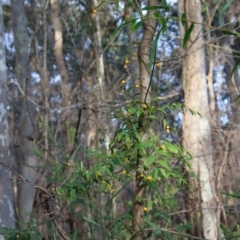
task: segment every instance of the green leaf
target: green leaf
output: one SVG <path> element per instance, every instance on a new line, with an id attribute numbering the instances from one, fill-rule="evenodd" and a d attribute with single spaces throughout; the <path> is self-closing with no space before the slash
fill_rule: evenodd
<path id="1" fill-rule="evenodd" d="M 150 200 L 149 202 L 148 200 L 148 206 L 147 204 L 148 211 L 151 210 L 152 210 L 153 203 L 154 202 Z"/>
<path id="2" fill-rule="evenodd" d="M 162 32 L 162 34 L 165 34 L 167 26 L 167 20 L 163 18 L 161 18 Z"/>
<path id="3" fill-rule="evenodd" d="M 181 22 L 184 28 L 186 28 L 187 20 L 186 13 L 182 13 L 180 14 L 181 18 Z"/>
<path id="4" fill-rule="evenodd" d="M 239 200 L 240 196 L 239 194 L 233 194 L 225 192 L 222 192 L 220 193 L 229 197 L 236 198 L 238 198 Z"/>
<path id="5" fill-rule="evenodd" d="M 120 142 L 125 133 L 126 132 L 122 131 L 116 136 L 116 141 L 119 142 Z"/>
<path id="6" fill-rule="evenodd" d="M 239 102 L 240 96 L 240 95 L 238 95 L 234 100 L 233 102 L 236 103 L 238 100 Z"/>
<path id="7" fill-rule="evenodd" d="M 159 172 L 157 168 L 155 168 L 152 174 L 153 179 L 156 180 Z"/>
<path id="8" fill-rule="evenodd" d="M 167 179 L 168 178 L 168 174 L 166 172 L 163 168 L 161 168 L 159 169 L 163 177 Z"/>
<path id="9" fill-rule="evenodd" d="M 137 144 L 137 145 L 139 149 L 151 147 L 151 143 L 148 142 L 150 141 L 144 141 Z"/>
<path id="10" fill-rule="evenodd" d="M 166 157 L 170 158 L 171 156 L 164 150 L 160 150 L 160 149 L 156 151 L 157 153 L 158 154 L 159 154 Z"/>
<path id="11" fill-rule="evenodd" d="M 139 21 L 135 21 L 135 22 L 131 24 L 130 30 L 132 31 L 136 31 L 139 27 L 143 25 L 143 21 L 141 20 Z"/>
<path id="12" fill-rule="evenodd" d="M 81 161 L 80 164 L 80 171 L 83 171 L 84 170 L 83 161 Z"/>
<path id="13" fill-rule="evenodd" d="M 148 167 L 152 164 L 155 159 L 155 156 L 152 155 L 148 157 L 146 163 L 147 168 Z"/>
<path id="14" fill-rule="evenodd" d="M 200 113 L 195 111 L 192 109 L 188 108 L 188 109 L 194 117 L 194 115 L 200 115 L 198 116 L 202 117 Z"/>
<path id="15" fill-rule="evenodd" d="M 76 189 L 74 188 L 73 187 L 70 191 L 70 199 L 74 198 L 76 195 Z"/>
<path id="16" fill-rule="evenodd" d="M 147 118 L 157 120 L 158 118 L 158 117 L 154 115 L 151 115 Z"/>
<path id="17" fill-rule="evenodd" d="M 140 134 L 136 131 L 134 131 L 134 134 L 138 141 L 142 140 L 141 139 L 141 138 Z"/>
<path id="18" fill-rule="evenodd" d="M 156 18 L 161 26 L 161 29 L 163 35 L 166 31 L 167 21 L 166 19 L 161 17 L 158 11 L 155 11 L 157 12 L 153 12 L 155 13 L 153 14 Z"/>
<path id="19" fill-rule="evenodd" d="M 233 0 L 231 0 L 227 2 L 220 10 L 219 19 L 220 25 L 222 25 L 222 17 L 223 15 L 230 6 L 232 4 Z"/>
<path id="20" fill-rule="evenodd" d="M 167 162 L 163 160 L 159 160 L 158 163 L 160 165 L 163 167 L 168 168 L 166 169 L 170 169 L 168 163 Z"/>
<path id="21" fill-rule="evenodd" d="M 178 152 L 178 148 L 174 145 L 173 145 L 170 143 L 166 141 L 165 140 L 165 144 L 164 144 L 168 151 L 169 149 L 169 151 L 174 153 L 177 154 Z"/>
<path id="22" fill-rule="evenodd" d="M 185 49 L 187 45 L 187 43 L 190 37 L 192 31 L 194 27 L 194 25 L 192 22 L 190 26 L 188 29 L 185 34 L 183 41 L 183 46 L 182 44 L 183 49 Z"/>
<path id="23" fill-rule="evenodd" d="M 136 20 L 136 18 L 131 18 L 133 19 L 124 22 L 119 26 L 116 28 L 112 35 L 110 39 L 110 43 L 112 41 L 119 30 L 123 27 L 129 24 L 130 23 L 137 21 Z"/>
<path id="24" fill-rule="evenodd" d="M 152 67 L 153 61 L 154 63 L 155 54 L 157 47 L 157 43 L 159 39 L 161 32 L 162 28 L 160 28 L 157 33 L 156 37 L 155 37 L 153 46 L 151 50 L 149 62 L 149 69 L 153 68 Z"/>
<path id="25" fill-rule="evenodd" d="M 164 3 L 164 7 L 165 6 L 169 5 L 167 4 L 167 0 L 163 0 L 162 2 Z"/>
<path id="26" fill-rule="evenodd" d="M 229 30 L 222 30 L 223 33 L 227 35 L 235 36 L 239 36 L 239 34 L 237 32 Z"/>
<path id="27" fill-rule="evenodd" d="M 150 220 L 146 218 L 146 219 L 143 220 L 152 228 L 155 229 L 159 228 L 159 225 L 158 225 Z"/>
<path id="28" fill-rule="evenodd" d="M 240 64 L 240 59 L 238 59 L 238 60 L 235 64 L 231 72 L 230 78 L 231 76 L 231 79 L 233 75 L 237 68 Z"/>
<path id="29" fill-rule="evenodd" d="M 84 216 L 82 217 L 88 222 L 101 228 L 101 225 L 94 221 Z"/>

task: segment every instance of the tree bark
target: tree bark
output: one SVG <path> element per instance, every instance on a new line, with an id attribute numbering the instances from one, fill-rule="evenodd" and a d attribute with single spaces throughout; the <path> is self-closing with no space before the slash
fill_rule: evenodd
<path id="1" fill-rule="evenodd" d="M 32 103 L 27 100 L 26 96 L 24 96 L 19 92 L 19 98 L 18 105 L 13 109 L 17 112 L 16 127 L 16 133 L 17 144 L 15 144 L 15 156 L 18 167 L 18 173 L 30 181 L 35 182 L 36 180 L 36 172 L 35 168 L 37 164 L 37 160 L 32 151 L 34 146 L 32 140 L 34 137 L 35 109 Z M 19 84 L 23 92 L 28 96 L 27 86 L 30 80 L 29 77 L 28 50 L 28 44 L 29 40 L 27 30 L 27 23 L 25 14 L 23 1 L 17 0 L 11 0 L 12 26 L 13 27 L 15 51 L 15 75 Z M 17 185 L 18 191 L 18 198 L 17 202 L 19 223 L 21 229 L 26 228 L 29 220 L 35 195 L 35 188 L 27 183 L 25 182 L 21 182 Z"/>
<path id="2" fill-rule="evenodd" d="M 207 88 L 205 63 L 202 32 L 201 19 L 201 4 L 200 0 L 195 0 L 189 1 L 179 0 L 179 13 L 186 13 L 187 23 L 185 30 L 189 29 L 192 22 L 198 22 L 194 26 L 186 46 L 186 56 L 183 62 L 183 86 L 185 98 L 185 106 L 183 120 L 183 145 L 185 149 L 189 151 L 192 156 L 191 167 L 186 169 L 188 174 L 188 181 L 190 188 L 186 197 L 186 207 L 188 211 L 187 216 L 188 222 L 192 223 L 193 227 L 189 231 L 194 236 L 212 240 L 219 239 L 219 221 L 215 188 L 213 177 L 212 144 L 209 112 Z M 193 115 L 189 110 L 189 108 L 201 114 L 201 117 L 197 114 Z M 184 36 L 183 31 L 181 36 Z"/>
<path id="3" fill-rule="evenodd" d="M 138 51 L 139 65 L 140 87 L 140 102 L 150 104 L 150 96 L 149 87 L 151 79 L 150 78 L 151 75 L 148 68 L 151 49 L 151 45 L 155 34 L 155 30 L 156 20 L 151 16 L 153 11 L 148 11 L 146 19 L 144 21 L 144 31 L 139 50 Z M 139 240 L 143 239 L 143 232 L 141 231 L 143 227 L 144 206 L 142 200 L 144 192 L 145 187 L 141 183 L 141 171 L 137 170 L 135 176 L 135 185 L 134 202 L 133 211 L 132 230 L 133 240 Z M 153 6 L 157 4 L 157 0 L 148 0 L 148 7 Z M 140 155 L 136 168 L 138 170 L 143 163 L 143 160 Z M 146 137 L 146 133 L 144 131 L 139 133 L 142 135 L 142 139 Z M 143 128 L 145 128 L 145 119 L 145 115 L 143 118 Z M 139 9 L 140 11 L 140 6 L 137 6 Z M 137 1 L 135 4 L 138 5 Z"/>
<path id="4" fill-rule="evenodd" d="M 98 8 L 98 4 L 97 0 L 92 0 L 92 4 L 93 8 L 95 11 L 92 12 L 92 16 L 93 24 L 95 32 L 94 35 L 95 45 L 96 67 L 96 76 L 98 91 L 98 100 L 103 103 L 106 102 L 107 96 L 106 86 L 105 81 L 106 81 L 105 72 L 104 58 L 102 44 L 102 32 L 100 22 L 100 17 Z M 98 114 L 99 127 L 101 128 L 102 135 L 101 137 L 105 140 L 105 144 L 107 151 L 109 148 L 109 144 L 110 140 L 109 131 L 110 127 L 109 126 L 110 119 L 109 112 L 110 112 L 108 108 L 107 107 L 103 107 L 99 109 Z"/>
<path id="5" fill-rule="evenodd" d="M 0 154 L 0 161 L 9 166 L 11 166 L 12 162 L 9 145 L 9 129 L 8 118 L 7 105 L 8 107 L 7 98 L 7 89 L 6 85 L 7 81 L 6 71 L 5 56 L 4 35 L 3 22 L 2 5 L 2 1 L 0 1 L 0 79 L 1 77 L 0 86 Z M 1 181 L 0 188 L 0 229 L 5 227 L 15 229 L 15 215 L 14 200 L 12 178 L 12 173 L 2 165 L 0 163 L 0 183 Z"/>
<path id="6" fill-rule="evenodd" d="M 57 64 L 58 69 L 61 77 L 61 84 L 62 102 L 62 106 L 64 107 L 68 106 L 70 102 L 69 95 L 69 88 L 68 90 L 69 78 L 67 68 L 64 60 L 63 49 L 63 41 L 62 24 L 61 20 L 59 16 L 59 4 L 58 0 L 50 0 L 51 14 L 51 16 L 54 28 L 54 38 L 55 42 L 54 47 L 54 52 Z"/>

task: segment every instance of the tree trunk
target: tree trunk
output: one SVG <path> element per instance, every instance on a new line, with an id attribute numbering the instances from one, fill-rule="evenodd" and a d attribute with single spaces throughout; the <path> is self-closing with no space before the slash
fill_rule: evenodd
<path id="1" fill-rule="evenodd" d="M 100 16 L 98 8 L 98 2 L 97 0 L 93 0 L 92 5 L 95 11 L 92 12 L 92 16 L 93 24 L 95 32 L 94 35 L 95 45 L 96 67 L 96 76 L 98 91 L 98 100 L 104 105 L 105 102 L 108 97 L 106 91 L 106 85 L 105 83 L 106 79 L 105 74 L 104 57 L 102 45 L 102 32 L 100 22 Z M 110 128 L 109 125 L 110 120 L 109 109 L 104 106 L 99 109 L 98 114 L 99 128 L 101 129 L 102 135 L 101 137 L 105 140 L 105 144 L 107 151 L 110 140 L 109 131 Z"/>
<path id="2" fill-rule="evenodd" d="M 51 14 L 51 16 L 54 28 L 54 41 L 55 39 L 54 48 L 54 52 L 57 64 L 58 69 L 61 77 L 61 84 L 62 102 L 62 106 L 65 107 L 69 105 L 70 101 L 69 96 L 69 92 L 68 88 L 69 80 L 68 72 L 64 61 L 63 48 L 63 39 L 62 28 L 62 24 L 61 20 L 59 16 L 59 4 L 58 0 L 50 0 Z"/>
<path id="3" fill-rule="evenodd" d="M 19 174 L 30 181 L 35 182 L 36 180 L 36 171 L 34 168 L 37 164 L 37 160 L 31 151 L 33 150 L 33 144 L 32 140 L 34 136 L 35 108 L 32 103 L 27 100 L 26 96 L 24 96 L 19 92 L 19 98 L 18 105 L 13 109 L 17 112 L 16 127 L 16 135 L 17 143 L 15 146 L 16 161 L 18 165 Z M 31 81 L 29 78 L 28 49 L 28 42 L 27 23 L 25 14 L 23 1 L 17 0 L 11 0 L 12 24 L 14 36 L 15 54 L 15 75 L 19 84 L 23 92 L 27 95 L 27 84 Z M 21 182 L 17 185 L 18 191 L 18 217 L 20 228 L 22 229 L 26 228 L 29 220 L 35 195 L 35 188 L 27 183 L 25 182 Z"/>
<path id="4" fill-rule="evenodd" d="M 7 89 L 6 85 L 7 81 L 6 71 L 5 56 L 4 35 L 3 22 L 2 5 L 2 1 L 0 1 L 0 74 L 1 78 L 0 85 L 0 153 L 1 151 L 0 158 L 0 162 L 1 162 L 10 167 L 12 162 L 10 151 L 9 144 L 9 126 L 8 122 L 7 101 Z M 2 165 L 0 163 L 0 183 L 1 181 L 0 188 L 0 228 L 5 227 L 15 229 L 15 215 L 14 200 L 12 180 L 12 173 Z"/>
<path id="5" fill-rule="evenodd" d="M 188 181 L 190 188 L 187 194 L 186 199 L 187 217 L 188 221 L 194 225 L 189 232 L 194 236 L 214 240 L 219 238 L 219 220 L 213 175 L 212 146 L 209 112 L 205 65 L 204 50 L 204 44 L 202 34 L 202 26 L 195 23 L 186 47 L 186 56 L 183 63 L 183 86 L 185 97 L 185 106 L 183 120 L 183 145 L 185 149 L 189 151 L 192 156 L 191 167 L 187 169 L 188 177 Z M 185 12 L 187 18 L 187 22 L 185 30 L 189 28 L 192 22 L 201 23 L 201 4 L 200 0 L 185 1 L 179 0 L 179 13 Z M 189 108 L 201 114 L 201 117 L 197 114 L 193 115 L 189 110 Z"/>
<path id="6" fill-rule="evenodd" d="M 150 104 L 150 94 L 149 90 L 150 80 L 150 75 L 148 68 L 151 49 L 151 45 L 155 34 L 155 30 L 156 20 L 151 16 L 153 11 L 148 11 L 147 16 L 144 22 L 144 31 L 140 46 L 138 53 L 139 61 L 140 90 L 140 102 Z M 144 208 L 142 200 L 145 188 L 141 183 L 141 171 L 137 170 L 135 177 L 135 189 L 134 198 L 133 213 L 132 228 L 133 240 L 139 240 L 143 239 L 143 235 L 142 231 L 143 225 Z M 148 7 L 153 6 L 157 4 L 157 0 L 148 0 Z M 140 167 L 143 163 L 143 159 L 142 160 L 140 155 L 140 158 L 137 164 L 136 169 L 141 169 Z M 145 118 L 146 118 L 144 115 L 142 124 L 144 129 L 146 127 Z M 145 134 L 144 130 L 142 134 L 140 129 L 140 134 L 142 135 L 142 139 L 146 137 L 146 132 Z M 140 11 L 140 6 L 138 6 L 138 2 L 136 1 L 136 6 Z"/>

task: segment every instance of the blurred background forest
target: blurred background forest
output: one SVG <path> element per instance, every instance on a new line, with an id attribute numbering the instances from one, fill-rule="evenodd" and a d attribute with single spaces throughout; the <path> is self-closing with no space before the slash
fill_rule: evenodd
<path id="1" fill-rule="evenodd" d="M 239 186 L 240 104 L 238 100 L 240 95 L 240 72 L 238 68 L 240 61 L 240 2 L 236 0 L 178 0 L 129 0 L 117 1 L 104 0 L 0 0 L 0 149 L 0 239 L 127 239 L 236 239 L 240 238 L 240 190 Z"/>

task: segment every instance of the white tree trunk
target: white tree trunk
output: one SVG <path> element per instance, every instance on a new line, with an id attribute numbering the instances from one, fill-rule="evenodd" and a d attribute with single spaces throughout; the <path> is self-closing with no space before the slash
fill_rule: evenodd
<path id="1" fill-rule="evenodd" d="M 202 28 L 201 24 L 194 24 L 194 28 L 187 43 L 186 54 L 183 65 L 183 85 L 185 97 L 185 105 L 183 121 L 183 145 L 186 150 L 188 150 L 193 157 L 191 161 L 191 166 L 188 170 L 188 180 L 192 190 L 189 191 L 186 200 L 186 208 L 191 211 L 187 215 L 188 221 L 192 223 L 194 226 L 190 231 L 194 236 L 207 238 L 205 239 L 217 240 L 219 236 L 219 221 L 217 207 L 217 199 L 215 193 L 215 186 L 213 178 L 212 144 L 208 100 L 204 51 L 204 44 L 202 34 Z M 200 0 L 195 0 L 187 1 L 179 0 L 179 12 L 185 12 L 187 17 L 187 30 L 193 22 L 201 23 L 201 4 Z M 188 108 L 189 108 L 201 114 L 201 116 L 192 114 Z M 195 176 L 190 175 L 192 171 Z"/>

